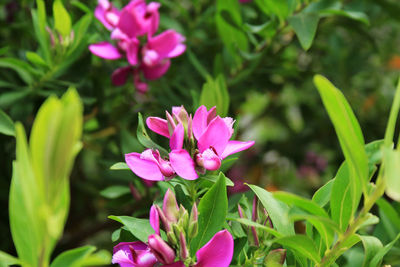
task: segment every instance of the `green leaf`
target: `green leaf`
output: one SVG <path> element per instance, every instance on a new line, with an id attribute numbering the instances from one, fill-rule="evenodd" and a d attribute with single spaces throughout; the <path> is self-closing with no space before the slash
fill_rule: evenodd
<path id="1" fill-rule="evenodd" d="M 364 236 L 360 235 L 360 238 L 363 244 L 365 253 L 363 264 L 362 266 L 365 267 L 367 267 L 369 263 L 370 263 L 372 259 L 381 248 L 383 248 L 383 246 L 380 240 L 377 238 L 373 236 Z"/>
<path id="2" fill-rule="evenodd" d="M 6 135 L 11 136 L 15 136 L 15 127 L 13 122 L 10 118 L 4 111 L 0 109 L 0 133 Z"/>
<path id="3" fill-rule="evenodd" d="M 93 246 L 85 246 L 83 247 L 77 248 L 69 250 L 66 251 L 57 256 L 51 264 L 50 267 L 78 267 L 82 266 L 81 262 L 97 249 Z"/>
<path id="4" fill-rule="evenodd" d="M 334 179 L 331 179 L 323 186 L 318 189 L 314 194 L 312 198 L 312 201 L 316 203 L 321 207 L 324 207 L 329 201 L 331 197 L 331 193 L 334 181 Z"/>
<path id="5" fill-rule="evenodd" d="M 110 168 L 110 170 L 130 170 L 130 169 L 126 163 L 124 162 L 120 162 L 113 164 Z"/>
<path id="6" fill-rule="evenodd" d="M 221 229 L 226 220 L 228 205 L 226 186 L 226 179 L 225 175 L 221 172 L 217 181 L 200 200 L 198 208 L 199 215 L 198 220 L 198 233 L 196 237 L 192 240 L 190 246 L 193 253 L 197 252 L 197 250 L 205 244 Z"/>
<path id="7" fill-rule="evenodd" d="M 400 110 L 400 79 L 399 77 L 398 83 L 395 94 L 394 99 L 392 104 L 388 122 L 387 125 L 385 133 L 384 141 L 385 147 L 390 148 L 392 147 L 393 140 L 395 131 L 397 118 Z"/>
<path id="8" fill-rule="evenodd" d="M 205 105 L 209 109 L 215 106 L 217 107 L 217 112 L 221 117 L 225 117 L 228 113 L 229 106 L 230 100 L 228 91 L 226 83 L 222 74 L 221 74 L 215 79 L 208 77 L 207 82 L 203 86 L 200 98 L 200 105 Z"/>
<path id="9" fill-rule="evenodd" d="M 400 238 L 400 234 L 398 234 L 394 240 L 393 240 L 382 248 L 380 248 L 378 252 L 373 257 L 369 265 L 369 267 L 376 267 L 381 266 L 381 262 L 383 258 L 390 250 L 399 239 Z"/>
<path id="10" fill-rule="evenodd" d="M 37 39 L 39 43 L 40 48 L 46 62 L 49 63 L 51 62 L 51 52 L 49 48 L 49 35 L 47 31 L 46 30 L 47 25 L 46 20 L 46 9 L 44 0 L 36 0 L 37 10 L 32 9 L 31 13 L 32 15 L 32 19 L 34 31 Z"/>
<path id="11" fill-rule="evenodd" d="M 284 203 L 275 199 L 271 193 L 255 185 L 248 185 L 251 189 L 257 196 L 268 213 L 271 219 L 273 224 L 277 231 L 285 235 L 290 235 L 294 234 L 294 225 L 290 221 L 288 215 L 289 207 Z"/>
<path id="12" fill-rule="evenodd" d="M 311 260 L 316 263 L 319 263 L 321 259 L 319 253 L 313 240 L 308 237 L 309 236 L 301 235 L 293 235 L 291 236 L 287 236 L 273 240 L 275 242 L 292 249 L 301 255 Z"/>
<path id="13" fill-rule="evenodd" d="M 299 40 L 301 45 L 304 50 L 308 50 L 311 46 L 316 33 L 317 28 L 319 20 L 319 15 L 312 13 L 302 12 L 288 18 L 289 25 L 293 28 Z"/>
<path id="14" fill-rule="evenodd" d="M 15 103 L 27 97 L 31 92 L 30 90 L 23 90 L 19 91 L 15 91 L 5 92 L 0 95 L 0 108 L 6 109 L 7 108 L 11 106 Z"/>
<path id="15" fill-rule="evenodd" d="M 88 256 L 81 261 L 81 266 L 97 266 L 102 265 L 100 266 L 108 265 L 111 261 L 112 258 L 110 252 L 106 250 L 101 250 L 97 252 Z"/>
<path id="16" fill-rule="evenodd" d="M 30 155 L 23 126 L 18 121 L 16 124 L 16 160 L 13 164 L 13 173 L 10 190 L 9 199 L 9 215 L 11 232 L 14 244 L 20 259 L 28 264 L 33 264 L 38 262 L 40 251 L 45 230 L 42 216 L 37 213 L 43 205 L 43 200 L 44 192 L 40 190 L 32 169 Z"/>
<path id="17" fill-rule="evenodd" d="M 26 58 L 32 63 L 38 66 L 47 66 L 47 65 L 43 58 L 38 55 L 38 54 L 34 52 L 29 51 L 27 52 L 26 53 Z"/>
<path id="18" fill-rule="evenodd" d="M 206 175 L 199 178 L 202 179 L 213 182 L 214 183 L 216 183 L 218 181 L 219 177 L 219 175 Z M 234 186 L 234 183 L 227 177 L 225 177 L 226 181 L 226 185 L 229 186 Z"/>
<path id="19" fill-rule="evenodd" d="M 228 218 L 228 220 L 233 220 L 238 222 L 244 225 L 252 227 L 255 227 L 263 230 L 270 234 L 271 234 L 276 237 L 282 237 L 283 235 L 277 231 L 272 228 L 268 227 L 252 221 L 248 219 L 244 218 Z"/>
<path id="20" fill-rule="evenodd" d="M 284 20 L 289 14 L 290 13 L 289 2 L 288 0 L 275 1 L 273 0 L 256 0 L 255 2 L 264 13 L 270 16 L 271 15 L 276 15 L 280 20 Z"/>
<path id="21" fill-rule="evenodd" d="M 358 21 L 368 26 L 370 24 L 368 16 L 364 13 L 359 11 L 352 10 L 348 10 L 344 9 L 345 10 L 335 9 L 327 9 L 319 12 L 320 15 L 333 15 L 346 17 L 353 20 Z"/>
<path id="22" fill-rule="evenodd" d="M 237 65 L 240 64 L 241 60 L 237 53 L 237 49 L 248 51 L 248 43 L 247 38 L 244 32 L 240 30 L 233 26 L 224 19 L 221 12 L 225 11 L 229 12 L 230 18 L 235 25 L 242 25 L 241 10 L 239 2 L 235 0 L 217 0 L 216 24 L 218 32 L 222 40 L 222 41 L 233 58 Z"/>
<path id="23" fill-rule="evenodd" d="M 397 226 L 397 231 L 399 231 L 400 233 L 400 216 L 398 212 L 396 210 L 388 201 L 383 198 L 380 198 L 376 203 L 381 211 L 385 213 L 385 214 L 392 223 L 393 225 Z"/>
<path id="24" fill-rule="evenodd" d="M 100 195 L 106 198 L 110 199 L 114 199 L 130 193 L 130 191 L 129 187 L 125 186 L 110 186 L 105 189 L 101 191 L 100 190 Z"/>
<path id="25" fill-rule="evenodd" d="M 142 113 L 138 113 L 138 118 L 137 137 L 138 141 L 145 147 L 147 148 L 154 149 L 158 149 L 161 155 L 164 156 L 168 155 L 168 153 L 165 149 L 154 142 L 152 141 L 147 132 L 144 126 L 143 118 L 141 114 Z"/>
<path id="26" fill-rule="evenodd" d="M 273 197 L 289 205 L 293 205 L 306 211 L 314 215 L 323 217 L 328 218 L 330 218 L 329 217 L 325 210 L 318 205 L 312 201 L 288 192 L 278 191 L 273 193 Z"/>
<path id="27" fill-rule="evenodd" d="M 64 37 L 70 36 L 69 35 L 71 31 L 71 19 L 61 0 L 55 0 L 53 4 L 53 13 L 55 24 L 55 29 Z"/>
<path id="28" fill-rule="evenodd" d="M 336 177 L 333 188 L 331 198 L 342 200 L 343 198 L 336 195 L 339 191 L 333 191 L 341 186 L 342 190 L 339 194 L 346 194 L 351 200 L 351 207 L 347 207 L 347 210 L 350 210 L 350 218 L 357 208 L 361 196 L 361 192 L 367 193 L 367 182 L 369 177 L 368 172 L 368 161 L 364 146 L 365 144 L 361 129 L 348 103 L 342 93 L 336 88 L 323 76 L 317 75 L 314 78 L 314 82 L 321 96 L 324 105 L 332 122 L 339 140 L 346 162 L 340 178 Z M 343 205 L 343 203 L 334 202 L 331 200 L 331 205 Z M 347 184 L 349 184 L 350 189 L 346 189 Z"/>
<path id="29" fill-rule="evenodd" d="M 0 251 L 0 266 L 2 266 L 2 264 L 6 266 L 13 265 L 20 265 L 22 264 L 21 261 L 13 256 L 6 253 L 2 251 Z"/>
<path id="30" fill-rule="evenodd" d="M 17 73 L 20 77 L 26 84 L 30 84 L 33 82 L 32 71 L 31 66 L 27 63 L 18 59 L 14 58 L 0 58 L 0 67 L 8 68 L 12 69 L 17 72 Z"/>
<path id="31" fill-rule="evenodd" d="M 110 215 L 112 216 L 108 216 L 108 218 L 119 222 L 125 226 L 130 233 L 141 241 L 143 242 L 147 242 L 148 238 L 148 236 L 155 233 L 153 228 L 152 228 L 148 219 L 142 219 L 126 216 L 116 216 Z"/>
<path id="32" fill-rule="evenodd" d="M 386 186 L 385 191 L 388 196 L 393 199 L 400 202 L 400 181 L 399 177 L 400 169 L 400 150 L 392 151 L 394 150 L 386 150 L 384 153 L 384 175 Z"/>

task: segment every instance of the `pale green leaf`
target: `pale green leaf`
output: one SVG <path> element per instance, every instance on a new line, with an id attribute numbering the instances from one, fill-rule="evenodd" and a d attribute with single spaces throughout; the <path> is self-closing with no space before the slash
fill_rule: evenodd
<path id="1" fill-rule="evenodd" d="M 61 0 L 55 0 L 53 4 L 53 12 L 55 24 L 55 29 L 64 37 L 70 36 L 69 35 L 71 31 L 71 20 L 70 16 L 68 12 L 65 8 Z"/>
<path id="2" fill-rule="evenodd" d="M 152 228 L 148 219 L 142 219 L 126 216 L 114 216 L 112 215 L 107 217 L 111 219 L 119 222 L 123 224 L 131 234 L 143 242 L 147 242 L 148 238 L 148 236 L 155 233 L 153 228 Z"/>
<path id="3" fill-rule="evenodd" d="M 110 170 L 130 170 L 130 169 L 126 163 L 124 162 L 118 162 L 114 164 L 110 167 Z"/>
<path id="4" fill-rule="evenodd" d="M 100 190 L 100 195 L 106 198 L 110 199 L 114 199 L 130 193 L 130 191 L 129 187 L 125 186 L 111 186 L 107 188 L 101 191 Z"/>
<path id="5" fill-rule="evenodd" d="M 251 189 L 257 196 L 268 213 L 276 230 L 284 235 L 290 235 L 294 234 L 294 225 L 290 221 L 288 216 L 289 208 L 286 204 L 282 202 L 275 199 L 271 193 L 255 185 L 248 185 Z"/>

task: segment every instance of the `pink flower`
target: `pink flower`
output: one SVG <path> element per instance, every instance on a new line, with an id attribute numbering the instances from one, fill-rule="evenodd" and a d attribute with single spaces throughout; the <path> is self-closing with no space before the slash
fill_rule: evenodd
<path id="1" fill-rule="evenodd" d="M 95 10 L 94 16 L 109 30 L 114 30 L 117 25 L 119 21 L 119 17 L 120 11 L 115 7 L 107 0 L 98 0 L 98 4 Z"/>
<path id="2" fill-rule="evenodd" d="M 157 30 L 159 25 L 159 15 L 158 10 L 161 4 L 154 2 L 150 2 L 147 6 L 145 0 L 133 0 L 120 11 L 114 7 L 106 0 L 100 0 L 95 12 L 96 19 L 97 17 L 107 29 L 112 30 L 111 39 L 116 41 L 116 46 L 108 42 L 102 42 L 90 45 L 89 50 L 95 55 L 102 58 L 110 60 L 116 60 L 125 57 L 130 65 L 115 70 L 112 75 L 112 81 L 114 85 L 119 86 L 125 84 L 129 76 L 133 76 L 133 81 L 137 90 L 143 93 L 147 91 L 148 87 L 146 83 L 142 81 L 142 76 L 148 80 L 153 80 L 158 79 L 166 73 L 171 64 L 170 59 L 179 56 L 185 51 L 186 47 L 183 43 L 185 39 L 182 35 L 172 30 L 168 30 L 156 36 L 153 36 Z M 148 41 L 142 44 L 137 37 L 146 36 Z"/>
<path id="3" fill-rule="evenodd" d="M 141 242 L 132 242 L 120 243 L 114 247 L 114 252 L 112 262 L 114 264 L 118 264 L 122 267 L 149 267 L 159 263 L 163 266 L 176 267 L 185 267 L 182 261 L 178 261 L 174 262 L 175 258 L 175 253 L 171 247 L 157 235 L 151 235 L 149 238 L 149 246 Z M 232 260 L 234 246 L 234 242 L 231 234 L 226 230 L 222 230 L 214 235 L 212 239 L 196 252 L 197 262 L 190 266 L 195 267 L 208 267 L 213 266 L 224 267 L 228 267 Z"/>
<path id="4" fill-rule="evenodd" d="M 170 145 L 171 151 L 169 154 L 169 160 L 161 158 L 160 153 L 156 150 L 147 149 L 140 154 L 135 152 L 131 153 L 125 155 L 125 160 L 130 169 L 137 175 L 142 178 L 147 180 L 160 181 L 164 180 L 165 178 L 170 179 L 177 175 L 185 179 L 192 180 L 197 179 L 198 176 L 195 170 L 195 164 L 189 153 L 183 148 L 184 134 L 184 129 L 181 123 L 175 129 L 170 139 Z"/>
<path id="5" fill-rule="evenodd" d="M 154 2 L 150 2 L 147 6 L 145 0 L 132 0 L 128 5 L 123 8 L 121 12 L 120 17 L 118 24 L 118 28 L 127 35 L 131 38 L 135 38 L 139 36 L 146 35 L 152 36 L 157 30 L 159 25 L 159 14 L 158 10 L 161 4 Z"/>
<path id="6" fill-rule="evenodd" d="M 244 142 L 234 140 L 230 140 L 233 133 L 233 119 L 228 117 L 222 118 L 216 115 L 214 106 L 209 112 L 205 106 L 201 106 L 197 110 L 193 118 L 193 134 L 197 141 L 198 152 L 195 159 L 198 166 L 203 167 L 208 170 L 217 170 L 221 165 L 221 161 L 229 155 L 245 150 L 254 145 L 254 141 Z"/>
<path id="7" fill-rule="evenodd" d="M 118 264 L 122 267 L 134 267 L 138 266 L 143 267 L 153 267 L 157 263 L 157 259 L 146 244 L 139 241 L 135 242 L 124 242 L 120 243 L 114 247 L 113 253 L 112 264 Z"/>

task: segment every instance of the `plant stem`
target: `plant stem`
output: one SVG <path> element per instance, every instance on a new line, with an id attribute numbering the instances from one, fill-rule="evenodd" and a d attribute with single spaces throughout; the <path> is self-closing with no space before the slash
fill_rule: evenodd
<path id="1" fill-rule="evenodd" d="M 367 215 L 370 210 L 379 198 L 383 195 L 385 187 L 384 181 L 382 178 L 382 165 L 381 167 L 377 181 L 377 185 L 372 195 L 366 200 L 362 209 L 356 218 L 356 219 L 350 222 L 349 226 L 344 234 L 340 236 L 331 250 L 327 250 L 325 254 L 320 263 L 315 266 L 318 267 L 328 266 L 340 256 L 343 251 L 342 246 L 349 238 L 355 234 L 361 224 L 367 219 Z"/>

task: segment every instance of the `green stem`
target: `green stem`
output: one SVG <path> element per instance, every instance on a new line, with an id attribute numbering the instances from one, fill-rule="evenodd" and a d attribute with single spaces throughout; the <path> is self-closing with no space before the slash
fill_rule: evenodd
<path id="1" fill-rule="evenodd" d="M 382 171 L 380 172 L 377 181 L 377 186 L 373 193 L 368 199 L 365 203 L 364 206 L 357 217 L 354 221 L 350 222 L 349 226 L 346 231 L 346 232 L 340 235 L 334 246 L 333 246 L 331 250 L 327 250 L 325 254 L 320 263 L 315 266 L 320 267 L 328 266 L 340 256 L 343 251 L 342 248 L 343 243 L 356 233 L 362 223 L 367 219 L 367 215 L 370 210 L 379 198 L 383 195 L 385 187 L 384 181 L 382 177 Z M 381 171 L 382 167 L 381 165 Z"/>

